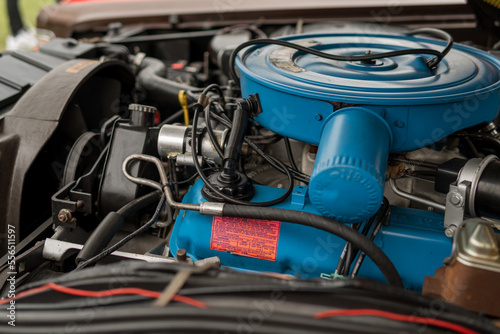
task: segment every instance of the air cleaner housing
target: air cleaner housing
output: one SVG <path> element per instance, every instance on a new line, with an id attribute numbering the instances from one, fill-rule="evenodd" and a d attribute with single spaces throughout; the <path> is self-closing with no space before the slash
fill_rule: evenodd
<path id="1" fill-rule="evenodd" d="M 294 139 L 320 145 L 310 184 L 309 193 L 312 203 L 323 215 L 347 222 L 363 221 L 378 211 L 382 198 L 388 152 L 410 151 L 429 145 L 457 131 L 495 118 L 500 108 L 500 60 L 484 52 L 467 46 L 456 44 L 434 69 L 427 66 L 428 54 L 410 54 L 367 61 L 343 61 L 331 60 L 283 46 L 271 45 L 258 45 L 244 49 L 236 57 L 236 65 L 241 74 L 242 95 L 259 94 L 262 112 L 254 117 L 257 122 L 275 132 Z M 407 49 L 444 49 L 446 41 L 414 36 L 390 34 L 347 34 L 297 35 L 281 39 L 328 53 L 343 56 L 374 54 Z"/>

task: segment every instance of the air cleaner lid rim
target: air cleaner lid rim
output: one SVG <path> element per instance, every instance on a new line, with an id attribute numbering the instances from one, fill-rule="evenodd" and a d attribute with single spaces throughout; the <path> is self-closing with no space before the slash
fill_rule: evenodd
<path id="1" fill-rule="evenodd" d="M 274 46 L 261 46 L 257 45 L 242 50 L 236 58 L 236 64 L 241 74 L 243 86 L 246 80 L 251 80 L 265 87 L 296 95 L 314 99 L 351 103 L 362 103 L 376 105 L 423 105 L 441 103 L 447 103 L 461 101 L 500 90 L 500 80 L 492 80 L 486 77 L 487 73 L 479 73 L 469 80 L 457 80 L 457 88 L 468 89 L 467 85 L 475 85 L 474 81 L 481 80 L 488 82 L 478 89 L 472 87 L 467 91 L 453 93 L 454 86 L 437 89 L 422 90 L 414 92 L 410 91 L 360 91 L 327 87 L 319 87 L 296 80 L 291 84 L 286 82 L 289 78 L 280 83 L 279 73 L 273 70 L 273 75 L 278 75 L 278 80 L 266 78 L 256 72 L 264 70 L 258 69 L 254 71 L 247 66 L 246 59 L 259 49 L 267 49 L 267 52 L 257 51 L 264 54 L 266 59 Z M 455 44 L 453 51 L 458 55 L 465 52 L 470 61 L 474 61 L 477 68 L 492 67 L 496 69 L 495 77 L 500 79 L 500 59 L 474 48 L 459 44 Z M 439 46 L 446 45 L 444 41 L 420 37 L 389 34 L 367 34 L 362 37 L 387 38 L 415 42 L 429 43 Z M 360 36 L 357 34 L 309 34 L 311 35 L 290 36 L 279 38 L 289 41 L 341 37 Z M 264 69 L 272 72 L 272 67 Z M 384 80 L 377 83 L 383 84 Z"/>

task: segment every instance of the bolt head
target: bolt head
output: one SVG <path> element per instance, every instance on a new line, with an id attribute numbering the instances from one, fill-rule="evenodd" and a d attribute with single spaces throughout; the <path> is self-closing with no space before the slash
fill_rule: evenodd
<path id="1" fill-rule="evenodd" d="M 394 126 L 400 128 L 404 128 L 405 124 L 403 121 L 398 120 L 394 122 Z"/>
<path id="2" fill-rule="evenodd" d="M 452 225 L 448 227 L 445 231 L 445 235 L 450 238 L 452 238 L 454 235 L 456 230 L 456 226 Z"/>
<path id="3" fill-rule="evenodd" d="M 67 222 L 71 221 L 72 217 L 71 211 L 70 211 L 67 209 L 61 209 L 58 214 L 58 220 L 61 222 Z"/>
<path id="4" fill-rule="evenodd" d="M 323 118 L 322 114 L 319 113 L 315 115 L 315 120 L 320 121 L 324 120 L 323 119 Z"/>
<path id="5" fill-rule="evenodd" d="M 449 199 L 452 204 L 457 206 L 461 204 L 462 200 L 462 196 L 458 194 L 454 193 L 455 194 L 451 194 Z"/>

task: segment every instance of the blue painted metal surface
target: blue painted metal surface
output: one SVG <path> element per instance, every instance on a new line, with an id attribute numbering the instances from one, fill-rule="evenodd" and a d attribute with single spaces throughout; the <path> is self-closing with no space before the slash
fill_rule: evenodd
<path id="1" fill-rule="evenodd" d="M 368 109 L 357 107 L 348 107 L 337 112 L 325 125 L 321 139 L 309 185 L 310 198 L 313 205 L 324 216 L 334 218 L 340 221 L 354 223 L 366 220 L 375 214 L 378 210 L 382 201 L 388 155 L 392 140 L 392 133 L 386 122 L 382 117 Z"/>
<path id="2" fill-rule="evenodd" d="M 457 131 L 496 118 L 500 104 L 500 60 L 482 51 L 456 43 L 434 71 L 429 70 L 424 62 L 429 55 L 407 55 L 377 60 L 375 64 L 331 61 L 300 52 L 290 52 L 279 46 L 256 46 L 243 50 L 236 59 L 236 64 L 241 73 L 242 96 L 258 93 L 263 112 L 254 117 L 260 124 L 271 130 L 288 137 L 319 145 L 323 127 L 341 103 L 351 103 L 368 108 L 382 116 L 390 126 L 394 137 L 391 152 L 411 151 L 431 144 Z M 413 48 L 442 49 L 446 43 L 439 40 L 412 36 L 371 34 L 315 34 L 286 37 L 282 39 L 296 43 L 314 42 L 317 50 L 342 55 L 363 55 L 368 51 L 375 53 Z"/>
<path id="3" fill-rule="evenodd" d="M 270 130 L 291 138 L 320 145 L 310 185 L 311 202 L 321 214 L 346 222 L 354 222 L 366 219 L 375 213 L 381 202 L 387 153 L 415 150 L 429 145 L 457 131 L 496 118 L 500 105 L 500 60 L 482 51 L 456 43 L 452 49 L 433 71 L 424 62 L 430 55 L 407 55 L 378 59 L 371 63 L 334 61 L 275 45 L 251 47 L 241 52 L 235 61 L 241 73 L 242 95 L 258 94 L 263 111 L 255 117 L 256 121 Z M 446 43 L 438 40 L 402 35 L 321 34 L 317 35 L 298 35 L 282 38 L 292 42 L 309 45 L 324 52 L 340 55 L 363 55 L 367 52 L 377 53 L 414 48 L 442 49 Z M 388 146 L 385 125 L 393 142 Z M 376 121 L 372 114 L 378 114 L 383 121 Z M 356 108 L 350 107 L 345 104 L 357 104 Z M 372 112 L 359 113 L 363 108 Z"/>
<path id="4" fill-rule="evenodd" d="M 264 271 L 295 275 L 305 278 L 319 277 L 323 273 L 331 274 L 336 266 L 345 241 L 331 234 L 312 228 L 285 222 L 281 222 L 276 261 L 270 261 L 248 257 L 210 249 L 212 218 L 192 211 L 181 211 L 176 220 L 169 245 L 173 254 L 180 248 L 186 249 L 187 255 L 196 260 L 216 256 L 220 257 L 222 265 L 243 270 Z M 433 275 L 435 270 L 442 265 L 442 260 L 451 254 L 451 240 L 444 235 L 443 216 L 436 213 L 412 209 L 393 207 L 389 226 L 383 226 L 374 241 L 388 255 L 395 265 L 403 279 L 406 288 L 420 292 L 425 275 Z M 318 213 L 311 204 L 306 194 L 307 187 L 296 187 L 292 196 L 286 201 L 275 207 Z M 263 201 L 275 198 L 283 193 L 283 189 L 255 186 L 256 192 L 253 201 Z M 372 278 L 384 282 L 384 278 L 371 260 L 367 258 L 362 265 L 359 276 Z M 202 181 L 198 181 L 185 196 L 183 201 L 189 203 L 199 203 L 204 200 L 201 195 Z"/>

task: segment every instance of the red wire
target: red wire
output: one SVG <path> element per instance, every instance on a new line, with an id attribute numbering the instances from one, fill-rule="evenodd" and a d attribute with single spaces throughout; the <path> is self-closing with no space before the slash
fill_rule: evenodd
<path id="1" fill-rule="evenodd" d="M 349 310 L 328 310 L 315 314 L 313 318 L 320 319 L 338 316 L 375 316 L 397 321 L 415 323 L 429 325 L 451 330 L 463 334 L 480 334 L 477 332 L 457 324 L 438 319 L 410 315 L 406 315 L 373 309 L 351 309 Z M 14 297 L 0 300 L 0 305 L 9 303 L 11 301 L 51 289 L 52 290 L 70 295 L 85 297 L 95 297 L 95 298 L 119 295 L 139 295 L 155 299 L 161 297 L 161 292 L 154 291 L 138 288 L 120 288 L 102 291 L 97 291 L 77 289 L 63 286 L 52 283 L 51 283 L 29 290 L 21 292 Z M 173 301 L 184 303 L 199 308 L 209 308 L 205 303 L 186 296 L 175 295 Z"/>
<path id="2" fill-rule="evenodd" d="M 329 310 L 318 313 L 314 315 L 314 318 L 319 319 L 338 316 L 374 316 L 399 321 L 429 325 L 439 327 L 457 332 L 463 334 L 480 334 L 477 332 L 457 324 L 437 319 L 417 316 L 400 314 L 374 309 L 351 309 L 349 310 Z"/>
<path id="3" fill-rule="evenodd" d="M 122 295 L 139 295 L 155 299 L 161 297 L 161 292 L 154 291 L 137 288 L 120 288 L 102 291 L 97 291 L 77 289 L 63 286 L 52 283 L 48 283 L 48 284 L 29 290 L 20 293 L 14 297 L 0 300 L 0 305 L 8 303 L 13 300 L 45 291 L 50 289 L 59 292 L 70 295 L 85 297 L 96 297 L 94 298 Z M 205 303 L 186 296 L 175 295 L 172 300 L 178 302 L 184 303 L 199 308 L 209 308 Z"/>

